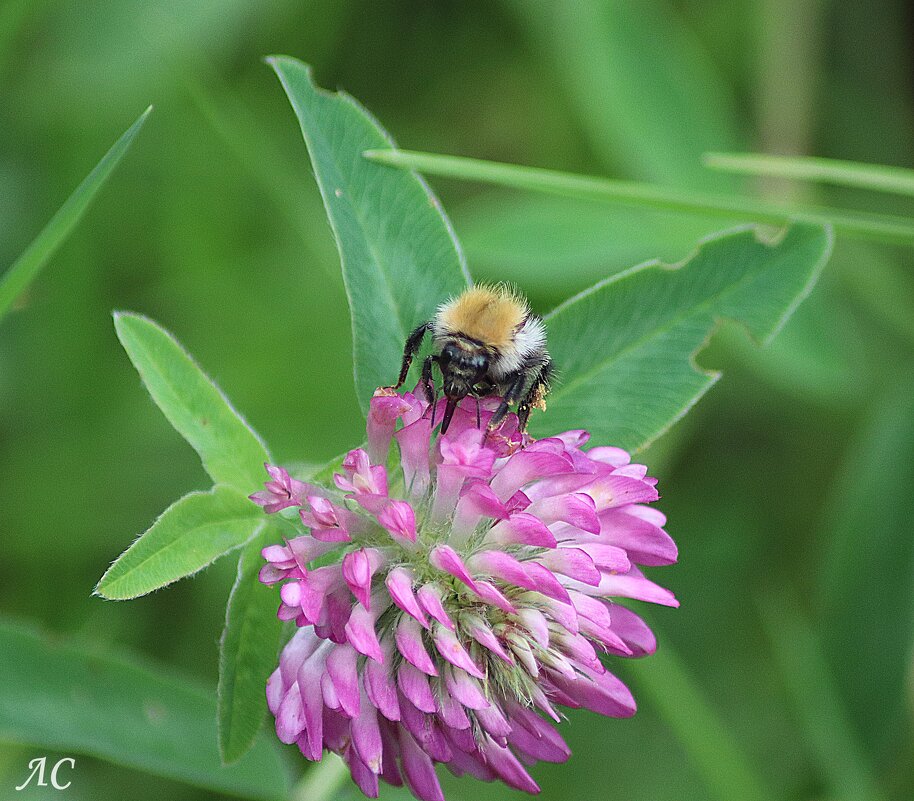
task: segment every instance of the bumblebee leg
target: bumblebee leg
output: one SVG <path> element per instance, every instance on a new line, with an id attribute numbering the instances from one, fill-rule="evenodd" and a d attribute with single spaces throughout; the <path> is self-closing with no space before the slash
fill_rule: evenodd
<path id="1" fill-rule="evenodd" d="M 432 365 L 437 362 L 437 356 L 433 355 L 429 355 L 423 362 L 421 376 L 421 381 L 425 396 L 430 405 L 434 405 L 437 400 L 437 392 L 434 384 L 432 372 Z"/>
<path id="2" fill-rule="evenodd" d="M 408 336 L 405 344 L 403 358 L 399 377 L 394 389 L 399 389 L 406 380 L 412 360 L 416 354 L 420 347 L 425 334 L 431 326 L 431 322 L 424 322 L 413 330 Z"/>
<path id="3" fill-rule="evenodd" d="M 421 381 L 426 399 L 430 405 L 432 410 L 431 428 L 433 429 L 435 424 L 435 417 L 437 402 L 437 391 L 433 380 L 432 371 L 432 365 L 438 361 L 438 357 L 434 355 L 429 355 L 423 362 L 421 376 Z"/>
<path id="4" fill-rule="evenodd" d="M 526 374 L 520 371 L 514 379 L 505 393 L 503 399 L 490 420 L 487 426 L 487 432 L 491 432 L 500 424 L 507 414 L 510 406 L 518 401 L 522 395 L 526 379 Z"/>
<path id="5" fill-rule="evenodd" d="M 519 404 L 517 412 L 520 431 L 524 433 L 532 408 L 543 403 L 543 399 L 549 387 L 549 380 L 552 373 L 552 364 L 550 360 L 543 364 L 540 370 Z"/>

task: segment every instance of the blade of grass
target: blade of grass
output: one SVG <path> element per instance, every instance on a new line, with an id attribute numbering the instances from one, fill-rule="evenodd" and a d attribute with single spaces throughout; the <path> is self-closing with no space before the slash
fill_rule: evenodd
<path id="1" fill-rule="evenodd" d="M 473 181 L 526 190 L 544 192 L 572 197 L 614 201 L 640 207 L 745 217 L 749 221 L 781 225 L 789 220 L 832 225 L 839 234 L 860 239 L 908 245 L 914 244 L 914 221 L 901 217 L 870 214 L 826 207 L 802 206 L 780 206 L 744 196 L 725 196 L 663 187 L 656 185 L 575 174 L 547 169 L 461 157 L 392 149 L 388 150 L 366 150 L 363 155 L 373 161 L 395 167 L 420 171 L 427 174 Z"/>
<path id="2" fill-rule="evenodd" d="M 667 641 L 650 659 L 638 663 L 625 674 L 636 686 L 637 693 L 648 699 L 677 737 L 708 786 L 721 801 L 770 801 L 774 796 L 740 748 L 726 725 L 712 708 L 688 670 Z"/>
<path id="3" fill-rule="evenodd" d="M 805 739 L 812 751 L 821 774 L 828 783 L 831 797 L 861 801 L 886 801 L 886 798 L 872 777 L 866 758 L 857 740 L 847 713 L 841 701 L 815 629 L 803 617 L 795 603 L 777 594 L 767 594 L 757 600 L 757 605 L 770 642 L 772 654 L 805 735 Z"/>
<path id="4" fill-rule="evenodd" d="M 709 152 L 704 155 L 703 162 L 709 168 L 726 172 L 739 174 L 777 177 L 878 191 L 914 197 L 914 170 L 905 168 L 818 157 L 785 156 L 757 153 L 733 153 Z"/>
<path id="5" fill-rule="evenodd" d="M 117 141 L 53 216 L 44 228 L 0 279 L 0 320 L 4 317 L 15 301 L 28 286 L 72 231 L 101 187 L 124 155 L 152 110 L 151 105 Z"/>

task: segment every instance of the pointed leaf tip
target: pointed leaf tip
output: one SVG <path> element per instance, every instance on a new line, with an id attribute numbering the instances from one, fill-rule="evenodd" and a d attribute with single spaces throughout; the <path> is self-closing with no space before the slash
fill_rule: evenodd
<path id="1" fill-rule="evenodd" d="M 470 282 L 464 259 L 451 226 L 439 203 L 423 181 L 413 173 L 388 170 L 361 157 L 364 150 L 391 148 L 393 142 L 377 121 L 348 94 L 319 89 L 309 66 L 285 55 L 268 61 L 275 70 L 297 115 L 340 254 L 343 277 L 351 311 L 356 389 L 364 412 L 375 388 L 394 382 L 407 333 L 431 317 L 439 302 L 463 290 Z"/>

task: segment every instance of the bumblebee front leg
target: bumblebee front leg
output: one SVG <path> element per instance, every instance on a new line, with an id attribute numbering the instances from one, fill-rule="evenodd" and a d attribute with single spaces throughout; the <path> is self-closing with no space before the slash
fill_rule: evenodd
<path id="1" fill-rule="evenodd" d="M 434 407 L 437 401 L 437 392 L 434 383 L 432 373 L 432 365 L 438 361 L 438 357 L 435 354 L 427 356 L 423 363 L 421 374 L 421 380 L 426 398 L 429 404 Z"/>
<path id="2" fill-rule="evenodd" d="M 505 394 L 500 404 L 487 425 L 487 432 L 491 432 L 500 424 L 507 414 L 510 406 L 518 402 L 522 395 L 526 381 L 526 374 L 520 371 L 513 380 Z"/>
<path id="3" fill-rule="evenodd" d="M 424 336 L 431 326 L 431 322 L 424 322 L 415 328 L 408 336 L 405 344 L 403 358 L 399 377 L 394 389 L 399 389 L 405 382 L 413 359 L 421 346 Z"/>

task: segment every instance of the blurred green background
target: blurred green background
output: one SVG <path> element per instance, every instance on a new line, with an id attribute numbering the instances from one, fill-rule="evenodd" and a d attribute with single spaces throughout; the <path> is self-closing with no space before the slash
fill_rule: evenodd
<path id="1" fill-rule="evenodd" d="M 363 428 L 352 389 L 349 322 L 335 248 L 293 113 L 262 55 L 287 52 L 313 64 L 320 85 L 348 89 L 407 147 L 725 192 L 742 189 L 768 196 L 911 214 L 911 202 L 857 192 L 735 179 L 700 166 L 706 149 L 807 153 L 899 165 L 914 163 L 914 15 L 902 0 L 570 0 L 563 2 L 240 0 L 3 0 L 0 9 L 0 270 L 10 264 L 114 140 L 150 102 L 156 111 L 80 226 L 0 329 L 0 613 L 139 652 L 172 671 L 215 683 L 217 646 L 235 560 L 223 560 L 193 580 L 128 604 L 104 602 L 89 593 L 109 562 L 177 496 L 209 486 L 197 458 L 153 407 L 113 332 L 113 308 L 147 313 L 176 333 L 267 440 L 279 462 L 320 462 L 358 443 Z M 682 601 L 682 608 L 652 614 L 662 645 L 669 642 L 738 747 L 778 799 L 849 799 L 862 776 L 870 799 L 914 798 L 914 509 L 914 283 L 910 251 L 839 240 L 821 283 L 771 347 L 757 352 L 740 331 L 725 327 L 698 360 L 727 374 L 694 412 L 643 456 L 660 485 L 681 564 L 653 574 Z M 435 180 L 477 277 L 515 280 L 541 312 L 600 278 L 649 258 L 684 258 L 700 238 L 728 222 L 490 190 Z M 716 797 L 695 757 L 701 722 L 663 710 L 661 673 L 647 686 L 636 663 L 619 668 L 642 701 L 630 722 L 574 713 L 562 731 L 574 751 L 571 765 L 534 768 L 545 799 L 600 797 L 650 801 L 700 801 Z M 66 797 L 77 799 L 206 799 L 214 794 L 82 757 Z M 2 797 L 25 778 L 35 747 L 0 746 Z M 449 781 L 456 799 L 520 797 L 514 790 Z M 29 788 L 22 797 L 55 797 L 55 790 Z"/>

